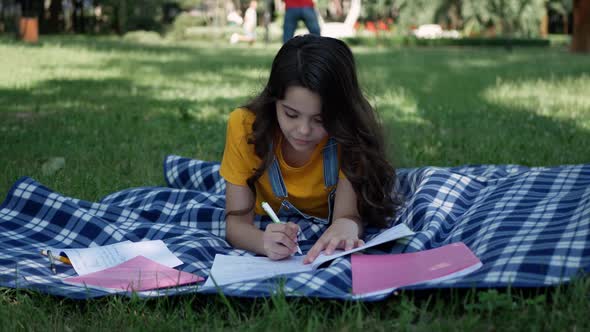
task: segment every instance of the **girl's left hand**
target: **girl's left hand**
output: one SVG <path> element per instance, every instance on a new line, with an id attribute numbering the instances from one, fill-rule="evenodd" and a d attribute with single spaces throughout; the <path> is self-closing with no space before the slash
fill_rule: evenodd
<path id="1" fill-rule="evenodd" d="M 346 218 L 340 218 L 333 221 L 331 226 L 326 231 L 314 245 L 307 254 L 304 260 L 304 265 L 313 262 L 323 249 L 328 256 L 333 253 L 335 249 L 340 249 L 349 250 L 364 245 L 364 241 L 359 238 L 359 225 L 354 220 Z"/>

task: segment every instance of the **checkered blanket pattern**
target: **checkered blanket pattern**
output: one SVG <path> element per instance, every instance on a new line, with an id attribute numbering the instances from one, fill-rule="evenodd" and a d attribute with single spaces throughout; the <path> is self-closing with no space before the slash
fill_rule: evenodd
<path id="1" fill-rule="evenodd" d="M 544 168 L 530 168 L 511 165 L 504 166 L 483 165 L 451 168 L 428 167 L 398 170 L 396 189 L 405 199 L 405 203 L 392 223 L 404 222 L 416 232 L 415 236 L 373 249 L 370 253 L 401 253 L 433 248 L 459 241 L 464 242 L 483 262 L 483 268 L 467 276 L 442 282 L 411 286 L 405 288 L 492 287 L 538 287 L 567 282 L 590 269 L 590 165 L 574 165 Z M 216 253 L 235 255 L 250 255 L 247 251 L 233 249 L 225 240 L 224 209 L 224 181 L 218 174 L 219 163 L 169 156 L 164 162 L 164 174 L 169 187 L 145 187 L 128 189 L 109 195 L 99 202 L 90 202 L 61 195 L 30 178 L 22 178 L 15 183 L 0 208 L 0 287 L 35 289 L 47 293 L 76 299 L 103 296 L 111 293 L 62 284 L 61 279 L 76 274 L 70 266 L 58 264 L 58 275 L 51 275 L 46 259 L 38 253 L 45 247 L 81 248 L 109 244 L 127 240 L 161 239 L 184 263 L 179 269 L 207 277 Z M 245 297 L 267 296 L 280 289 L 289 296 L 306 296 L 343 299 L 351 299 L 351 265 L 349 256 L 335 260 L 328 266 L 312 272 L 265 280 L 233 284 L 218 290 L 204 290 L 195 285 L 138 294 L 146 297 L 189 293 L 222 291 L 227 295 Z M 299 220 L 302 231 L 301 249 L 309 250 L 324 229 L 320 226 Z M 271 220 L 259 216 L 255 224 L 263 229 Z M 379 229 L 367 229 L 367 239 L 377 235 Z M 364 300 L 380 300 L 386 295 L 364 298 Z"/>

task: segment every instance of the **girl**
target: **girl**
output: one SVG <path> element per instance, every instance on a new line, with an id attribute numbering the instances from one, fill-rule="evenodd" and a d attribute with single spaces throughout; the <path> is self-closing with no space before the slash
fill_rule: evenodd
<path id="1" fill-rule="evenodd" d="M 254 214 L 264 214 L 260 203 L 266 201 L 283 217 L 293 214 L 321 224 L 330 224 L 328 228 L 308 252 L 303 262 L 311 263 L 323 249 L 329 254 L 338 248 L 348 250 L 363 244 L 361 238 L 364 225 L 388 227 L 386 218 L 393 217 L 399 203 L 391 191 L 395 180 L 394 168 L 386 161 L 382 134 L 373 110 L 358 86 L 354 59 L 351 50 L 340 40 L 312 35 L 290 39 L 279 51 L 273 62 L 269 80 L 263 91 L 246 106 L 231 113 L 228 121 L 227 138 L 220 173 L 226 179 L 226 238 L 234 247 L 244 249 L 276 259 L 286 258 L 297 250 L 298 226 L 292 222 L 268 225 L 264 232 L 254 225 Z"/>

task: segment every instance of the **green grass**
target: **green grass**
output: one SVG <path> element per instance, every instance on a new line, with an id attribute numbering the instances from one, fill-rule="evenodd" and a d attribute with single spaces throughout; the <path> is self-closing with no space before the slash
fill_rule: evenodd
<path id="1" fill-rule="evenodd" d="M 231 47 L 221 43 L 158 43 L 140 44 L 111 38 L 43 37 L 41 45 L 23 45 L 6 37 L 0 39 L 0 197 L 4 197 L 15 180 L 22 176 L 30 176 L 62 194 L 93 201 L 113 191 L 136 186 L 163 185 L 162 160 L 169 153 L 209 160 L 220 160 L 223 151 L 226 115 L 261 89 L 279 44 Z M 361 84 L 379 113 L 387 132 L 390 157 L 399 167 L 452 166 L 467 164 L 519 164 L 531 166 L 588 163 L 590 154 L 590 57 L 569 54 L 564 48 L 515 48 L 511 51 L 489 48 L 379 48 L 355 47 Z M 78 302 L 26 291 L 2 290 L 0 297 L 0 326 L 6 330 L 156 330 L 217 330 L 221 329 L 276 330 L 589 330 L 590 283 L 586 277 L 562 288 L 533 290 L 409 292 L 378 303 L 335 302 L 310 299 L 286 299 L 281 295 L 268 299 L 226 299 L 220 296 L 184 296 L 146 301 L 114 297 Z M 65 157 L 65 167 L 55 172 L 43 172 L 43 164 L 55 157 Z"/>

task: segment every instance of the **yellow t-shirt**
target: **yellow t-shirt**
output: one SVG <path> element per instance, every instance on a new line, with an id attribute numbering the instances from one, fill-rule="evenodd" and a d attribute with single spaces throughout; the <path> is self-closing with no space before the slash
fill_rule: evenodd
<path id="1" fill-rule="evenodd" d="M 326 188 L 324 182 L 322 149 L 329 138 L 325 138 L 314 150 L 310 159 L 306 164 L 300 167 L 293 167 L 287 164 L 283 157 L 280 141 L 273 145 L 277 159 L 279 163 L 284 182 L 288 192 L 287 200 L 304 213 L 322 218 L 328 218 L 328 196 L 332 188 Z M 247 143 L 255 117 L 254 113 L 244 109 L 237 109 L 230 114 L 227 127 L 225 147 L 220 169 L 220 174 L 226 181 L 235 185 L 247 186 L 246 180 L 254 173 L 254 169 L 259 167 L 261 161 L 254 151 L 254 145 Z M 261 207 L 262 200 L 268 202 L 277 213 L 282 201 L 273 194 L 267 169 L 256 183 L 256 197 L 255 214 L 265 215 Z M 344 178 L 343 173 L 339 170 L 339 178 Z"/>

